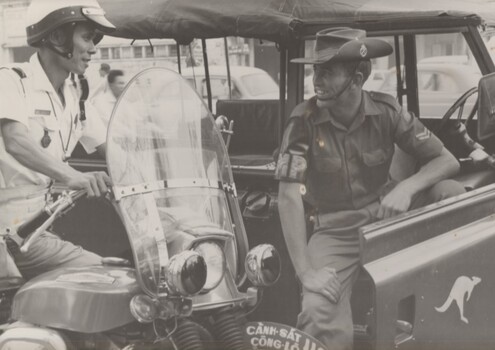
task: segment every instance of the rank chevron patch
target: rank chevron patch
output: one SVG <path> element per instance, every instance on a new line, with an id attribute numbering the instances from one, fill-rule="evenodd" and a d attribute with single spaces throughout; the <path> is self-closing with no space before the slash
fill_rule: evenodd
<path id="1" fill-rule="evenodd" d="M 416 138 L 421 141 L 424 140 L 425 140 L 431 137 L 431 132 L 425 127 L 423 132 L 416 134 Z"/>

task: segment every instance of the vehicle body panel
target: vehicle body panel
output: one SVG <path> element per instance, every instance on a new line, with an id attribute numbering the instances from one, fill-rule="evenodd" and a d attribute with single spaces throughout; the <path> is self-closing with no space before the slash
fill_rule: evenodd
<path id="1" fill-rule="evenodd" d="M 484 348 L 493 346 L 493 334 L 490 329 L 495 322 L 495 304 L 486 301 L 491 299 L 495 282 L 493 278 L 492 253 L 495 248 L 495 216 L 491 215 L 480 220 L 396 252 L 385 257 L 365 264 L 364 268 L 372 277 L 375 287 L 375 311 L 376 347 L 380 349 L 415 349 L 419 348 L 436 349 L 451 349 Z M 407 321 L 412 327 L 411 331 L 397 330 L 394 326 L 397 320 Z M 455 282 L 465 280 L 464 285 Z"/>

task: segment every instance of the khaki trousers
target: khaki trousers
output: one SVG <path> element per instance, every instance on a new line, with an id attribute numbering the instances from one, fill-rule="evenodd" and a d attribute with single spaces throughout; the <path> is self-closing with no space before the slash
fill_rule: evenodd
<path id="1" fill-rule="evenodd" d="M 359 242 L 358 231 L 359 227 L 376 221 L 376 215 L 380 203 L 375 202 L 359 210 L 345 211 L 319 215 L 319 219 L 316 223 L 314 232 L 308 244 L 308 250 L 314 269 L 329 266 L 336 270 L 341 284 L 341 297 L 338 303 L 334 304 L 320 294 L 302 290 L 302 309 L 297 321 L 297 328 L 313 336 L 320 341 L 330 350 L 351 350 L 353 345 L 353 326 L 350 299 L 353 286 L 358 277 L 360 271 L 359 256 Z M 452 180 L 444 180 L 418 195 L 413 201 L 410 209 L 415 209 L 465 192 L 462 185 Z"/>

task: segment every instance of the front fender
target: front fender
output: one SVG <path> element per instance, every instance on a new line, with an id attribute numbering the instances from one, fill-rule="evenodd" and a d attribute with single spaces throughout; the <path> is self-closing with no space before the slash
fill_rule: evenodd
<path id="1" fill-rule="evenodd" d="M 28 325 L 23 325 L 15 326 L 8 329 L 0 336 L 0 350 L 16 349 L 29 350 L 36 350 L 40 349 L 53 350 L 66 350 L 69 349 L 61 334 L 55 330 Z"/>

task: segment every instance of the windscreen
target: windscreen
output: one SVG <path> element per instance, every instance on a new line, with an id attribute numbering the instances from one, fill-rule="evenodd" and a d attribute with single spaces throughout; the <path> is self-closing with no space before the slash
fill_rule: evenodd
<path id="1" fill-rule="evenodd" d="M 213 118 L 202 100 L 184 79 L 175 72 L 162 68 L 154 68 L 143 71 L 131 80 L 116 105 L 109 126 L 107 137 L 107 161 L 110 176 L 113 182 L 118 211 L 124 223 L 129 237 L 140 282 L 147 293 L 156 294 L 159 288 L 161 271 L 171 256 L 185 249 L 195 236 L 220 232 L 234 232 L 224 185 L 233 183 L 227 154 L 219 132 L 215 127 Z M 231 258 L 233 264 L 235 269 L 235 258 Z"/>

